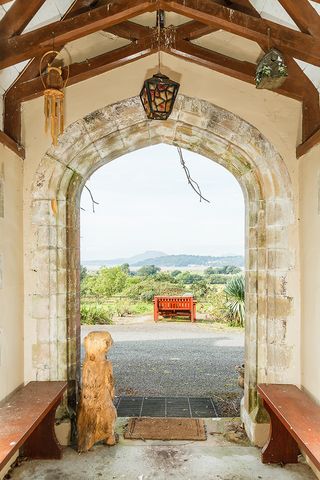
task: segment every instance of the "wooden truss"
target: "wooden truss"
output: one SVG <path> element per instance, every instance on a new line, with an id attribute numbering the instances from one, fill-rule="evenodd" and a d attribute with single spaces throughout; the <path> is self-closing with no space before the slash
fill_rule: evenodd
<path id="1" fill-rule="evenodd" d="M 172 11 L 190 18 L 188 22 L 176 28 L 174 44 L 168 48 L 162 40 L 160 48 L 170 54 L 248 83 L 254 84 L 256 64 L 235 59 L 196 45 L 191 41 L 217 30 L 222 29 L 254 41 L 259 44 L 263 51 L 267 51 L 271 34 L 272 45 L 282 50 L 289 69 L 289 76 L 285 83 L 276 92 L 302 102 L 303 115 L 302 128 L 302 144 L 297 147 L 297 157 L 301 156 L 320 141 L 320 119 L 319 94 L 316 88 L 295 61 L 294 57 L 320 67 L 320 17 L 308 0 L 279 0 L 298 27 L 299 31 L 262 19 L 248 0 L 115 0 L 107 5 L 87 0 L 76 0 L 61 20 L 27 33 L 21 33 L 45 0 L 16 0 L 0 23 L 0 68 L 5 68 L 27 59 L 33 58 L 5 95 L 4 131 L 0 133 L 0 141 L 24 158 L 24 150 L 21 144 L 21 103 L 25 101 L 42 95 L 43 88 L 39 75 L 39 64 L 42 54 L 51 49 L 54 36 L 55 49 L 61 49 L 67 43 L 100 30 L 104 30 L 131 41 L 129 45 L 78 63 L 71 64 L 68 85 L 77 83 L 156 52 L 152 30 L 129 20 L 140 14 L 159 10 Z"/>

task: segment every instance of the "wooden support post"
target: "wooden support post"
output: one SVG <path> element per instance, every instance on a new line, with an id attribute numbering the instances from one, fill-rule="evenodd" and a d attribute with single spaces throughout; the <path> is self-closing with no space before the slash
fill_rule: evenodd
<path id="1" fill-rule="evenodd" d="M 298 463 L 298 457 L 301 452 L 297 443 L 266 402 L 263 400 L 263 405 L 269 414 L 271 422 L 269 440 L 262 450 L 262 462 L 269 464 L 277 464 Z"/>

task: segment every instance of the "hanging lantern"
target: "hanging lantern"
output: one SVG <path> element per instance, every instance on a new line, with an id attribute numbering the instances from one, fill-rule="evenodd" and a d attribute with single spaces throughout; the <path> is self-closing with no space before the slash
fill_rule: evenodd
<path id="1" fill-rule="evenodd" d="M 263 57 L 260 61 L 257 67 L 255 80 L 256 84 L 256 88 L 261 89 L 266 89 L 273 90 L 279 88 L 285 81 L 288 74 L 287 66 L 285 64 L 283 56 L 277 49 L 271 48 Z"/>
<path id="2" fill-rule="evenodd" d="M 148 118 L 156 120 L 166 120 L 171 114 L 178 91 L 180 86 L 179 83 L 173 81 L 168 77 L 160 73 L 158 73 L 145 81 L 140 94 L 141 101 Z"/>
<path id="3" fill-rule="evenodd" d="M 64 93 L 63 91 L 67 82 L 69 74 L 69 66 L 67 69 L 66 79 L 63 78 L 63 70 L 61 66 L 53 66 L 49 63 L 44 73 L 42 70 L 42 64 L 45 57 L 59 54 L 59 52 L 53 50 L 44 54 L 40 62 L 40 75 L 44 88 L 44 103 L 45 125 L 45 132 L 47 132 L 50 127 L 50 131 L 53 145 L 57 145 L 57 138 L 64 130 Z"/>
<path id="4" fill-rule="evenodd" d="M 166 120 L 171 114 L 180 85 L 179 83 L 175 82 L 165 75 L 161 74 L 161 51 L 160 47 L 161 39 L 162 37 L 165 45 L 168 49 L 175 38 L 175 29 L 172 27 L 164 28 L 165 18 L 165 12 L 160 9 L 157 12 L 157 26 L 154 28 L 155 38 L 158 48 L 158 73 L 154 74 L 152 78 L 146 79 L 140 93 L 140 98 L 144 109 L 149 119 L 158 120 Z"/>

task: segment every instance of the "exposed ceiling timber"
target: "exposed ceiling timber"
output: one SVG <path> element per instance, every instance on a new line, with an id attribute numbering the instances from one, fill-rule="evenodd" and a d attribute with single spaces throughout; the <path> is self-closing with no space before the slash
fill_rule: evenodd
<path id="1" fill-rule="evenodd" d="M 14 100 L 14 91 L 17 85 L 33 78 L 39 75 L 39 69 L 41 57 L 34 57 L 27 65 L 15 81 L 5 93 L 4 96 L 4 132 L 8 134 L 13 139 L 19 144 L 21 141 L 21 112 L 20 103 Z M 85 11 L 89 11 L 91 2 L 87 0 L 75 0 L 71 6 L 61 19 L 61 21 L 70 18 L 74 15 Z M 44 67 L 46 66 L 44 62 Z"/>
<path id="2" fill-rule="evenodd" d="M 86 60 L 82 62 L 76 63 L 70 65 L 69 76 L 67 87 L 106 72 L 113 69 L 127 64 L 154 53 L 156 49 L 152 47 L 150 43 L 144 41 L 134 43 Z M 39 76 L 16 86 L 14 93 L 13 100 L 19 102 L 29 100 L 43 95 L 43 85 Z"/>
<path id="3" fill-rule="evenodd" d="M 0 70 L 14 64 L 42 54 L 53 47 L 53 41 L 56 49 L 61 45 L 98 31 L 102 30 L 127 20 L 140 14 L 156 10 L 157 5 L 151 0 L 146 0 L 142 1 L 138 0 L 116 0 L 114 3 L 93 8 L 89 12 L 81 13 L 65 20 L 52 23 L 40 28 L 13 38 L 0 38 Z"/>
<path id="4" fill-rule="evenodd" d="M 196 45 L 184 40 L 177 40 L 174 46 L 164 50 L 169 53 L 185 60 L 193 62 L 221 73 L 246 82 L 254 85 L 254 79 L 256 66 L 248 62 L 235 59 Z"/>
<path id="5" fill-rule="evenodd" d="M 285 57 L 285 61 L 288 67 L 289 78 L 286 80 L 286 84 L 289 81 L 295 84 L 296 91 L 302 93 L 303 98 L 302 103 L 302 141 L 303 143 L 315 133 L 320 127 L 320 116 L 319 95 L 318 91 L 310 79 L 291 56 L 287 55 Z M 266 52 L 268 48 L 268 42 L 259 42 L 260 47 Z M 253 12 L 258 13 L 250 2 L 250 0 L 241 0 L 244 1 Z"/>
<path id="6" fill-rule="evenodd" d="M 41 56 L 34 58 L 27 64 L 25 68 L 20 74 L 16 80 L 11 86 L 9 90 L 4 94 L 6 95 L 10 94 L 10 91 L 16 83 L 20 83 L 32 78 L 33 78 L 39 74 L 39 68 L 40 64 Z M 61 21 L 70 18 L 81 11 L 82 13 L 91 9 L 88 5 L 88 0 L 75 0 L 69 9 L 62 18 Z M 64 45 L 60 47 L 63 48 Z M 45 61 L 44 66 L 45 68 Z"/>
<path id="7" fill-rule="evenodd" d="M 307 153 L 312 148 L 320 143 L 320 127 L 319 129 L 315 131 L 315 133 L 304 142 L 297 147 L 297 158 L 299 158 Z"/>
<path id="8" fill-rule="evenodd" d="M 24 147 L 15 142 L 12 138 L 2 131 L 0 131 L 0 142 L 11 150 L 22 159 L 26 158 L 25 157 L 25 151 Z"/>
<path id="9" fill-rule="evenodd" d="M 211 69 L 221 73 L 246 82 L 246 83 L 255 84 L 256 65 L 249 62 L 238 60 L 218 53 L 183 40 L 177 40 L 174 46 L 166 50 L 173 55 Z M 275 92 L 297 100 L 301 101 L 303 97 L 303 90 L 297 91 L 295 83 L 294 85 L 288 78 L 281 88 L 275 90 Z"/>
<path id="10" fill-rule="evenodd" d="M 14 35 L 18 35 L 22 32 L 39 9 L 44 4 L 45 0 L 30 0 L 26 2 L 25 0 L 15 0 L 15 1 L 3 18 L 0 21 L 0 27 L 1 37 L 5 36 L 10 37 Z"/>
<path id="11" fill-rule="evenodd" d="M 212 27 L 204 24 L 200 22 L 192 20 L 181 25 L 177 29 L 177 37 L 186 40 L 194 40 L 199 38 L 203 36 L 214 32 L 218 30 L 216 27 Z"/>
<path id="12" fill-rule="evenodd" d="M 246 82 L 254 85 L 254 80 L 256 65 L 249 62 L 241 61 L 198 46 L 184 40 L 178 38 L 175 43 L 174 47 L 160 49 L 177 56 Z M 143 41 L 135 43 L 129 45 L 95 57 L 83 62 L 70 65 L 70 74 L 68 82 L 68 86 L 74 84 L 141 58 L 155 52 L 157 48 L 152 46 L 151 42 Z M 12 102 L 21 102 L 35 98 L 43 94 L 43 86 L 40 77 L 31 80 L 17 85 L 11 98 Z M 283 86 L 275 93 L 279 93 L 301 101 L 302 99 L 303 91 L 297 92 L 294 86 L 287 80 Z"/>
<path id="13" fill-rule="evenodd" d="M 229 8 L 233 8 L 237 10 L 242 11 L 249 14 L 249 15 L 254 16 L 258 18 L 261 18 L 259 14 L 252 5 L 249 0 L 234 0 L 232 5 L 230 5 L 230 1 L 228 0 L 224 0 L 223 3 L 225 6 L 229 6 Z"/>
<path id="14" fill-rule="evenodd" d="M 104 30 L 122 38 L 133 41 L 142 39 L 143 38 L 151 37 L 154 31 L 153 28 L 143 26 L 134 22 L 126 21 L 118 24 L 107 28 Z"/>
<path id="15" fill-rule="evenodd" d="M 315 9 L 312 6 L 308 0 L 299 0 L 299 2 L 296 0 L 278 0 L 302 32 L 311 34 L 316 37 L 320 37 L 320 22 L 319 15 Z"/>
<path id="16" fill-rule="evenodd" d="M 255 17 L 217 3 L 213 0 L 203 0 L 200 2 L 197 0 L 159 0 L 161 8 L 167 11 L 171 11 L 183 15 L 211 26 L 218 27 L 230 32 L 244 37 L 256 42 L 267 42 L 269 37 L 268 31 L 270 28 L 272 44 L 283 52 L 309 63 L 320 66 L 320 39 L 316 39 L 310 35 L 303 33 L 264 19 Z"/>

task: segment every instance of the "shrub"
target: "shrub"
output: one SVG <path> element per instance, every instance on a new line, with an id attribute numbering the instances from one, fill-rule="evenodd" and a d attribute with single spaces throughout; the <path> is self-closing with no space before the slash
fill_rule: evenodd
<path id="1" fill-rule="evenodd" d="M 94 325 L 97 324 L 112 324 L 112 319 L 113 315 L 111 310 L 101 305 L 97 304 L 82 304 L 80 308 L 81 318 L 81 323 L 84 324 Z"/>
<path id="2" fill-rule="evenodd" d="M 123 317 L 129 315 L 133 313 L 132 310 L 133 305 L 127 300 L 126 299 L 124 300 L 118 300 L 113 306 L 114 311 L 117 317 Z"/>
<path id="3" fill-rule="evenodd" d="M 226 323 L 228 320 L 225 313 L 226 305 L 226 296 L 224 291 L 220 288 L 215 287 L 206 298 L 206 303 L 199 303 L 199 310 L 209 315 L 211 321 L 221 323 Z"/>
<path id="4" fill-rule="evenodd" d="M 237 275 L 230 280 L 227 284 L 224 290 L 227 297 L 226 307 L 226 311 L 229 318 L 231 324 L 239 326 L 244 326 L 245 316 L 245 283 L 243 275 Z"/>

